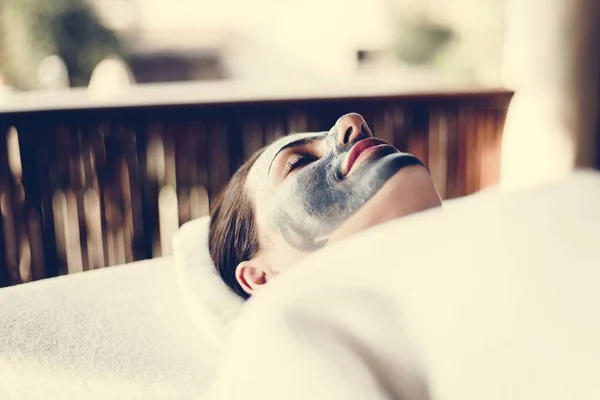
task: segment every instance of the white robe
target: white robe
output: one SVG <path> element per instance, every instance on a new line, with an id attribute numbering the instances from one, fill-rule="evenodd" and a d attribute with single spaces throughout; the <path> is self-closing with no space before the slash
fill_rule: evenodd
<path id="1" fill-rule="evenodd" d="M 318 252 L 273 281 L 247 303 L 230 336 L 212 389 L 214 399 L 437 399 L 442 400 L 495 399 L 600 399 L 600 176 L 585 171 L 559 183 L 511 194 L 482 194 L 456 203 L 444 212 L 434 210 L 379 226 Z"/>

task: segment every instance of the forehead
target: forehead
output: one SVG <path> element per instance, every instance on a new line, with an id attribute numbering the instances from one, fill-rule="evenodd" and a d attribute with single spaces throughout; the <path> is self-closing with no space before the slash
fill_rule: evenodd
<path id="1" fill-rule="evenodd" d="M 259 157 L 250 170 L 247 181 L 247 186 L 255 190 L 267 184 L 268 178 L 268 170 L 275 156 L 282 150 L 286 148 L 300 143 L 307 140 L 322 138 L 326 136 L 328 132 L 308 132 L 306 133 L 299 133 L 288 135 L 277 140 L 268 146 Z"/>

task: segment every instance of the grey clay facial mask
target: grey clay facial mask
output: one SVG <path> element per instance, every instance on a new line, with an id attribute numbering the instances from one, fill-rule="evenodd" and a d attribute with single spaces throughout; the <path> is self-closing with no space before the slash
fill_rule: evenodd
<path id="1" fill-rule="evenodd" d="M 409 165 L 423 165 L 421 161 L 412 155 L 398 152 L 392 148 L 381 150 L 376 157 L 366 161 L 347 177 L 342 177 L 342 162 L 354 144 L 366 136 L 361 136 L 352 142 L 342 146 L 333 139 L 335 132 L 324 133 L 315 137 L 326 141 L 328 151 L 323 157 L 310 163 L 288 178 L 284 184 L 289 186 L 278 199 L 278 205 L 271 221 L 291 246 L 303 251 L 314 251 L 324 246 L 327 242 L 329 234 L 339 227 L 379 190 L 387 180 L 402 168 Z"/>

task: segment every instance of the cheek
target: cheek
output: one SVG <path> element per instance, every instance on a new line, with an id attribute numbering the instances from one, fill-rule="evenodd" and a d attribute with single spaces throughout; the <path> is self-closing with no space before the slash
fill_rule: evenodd
<path id="1" fill-rule="evenodd" d="M 307 174 L 302 171 L 298 173 L 287 179 L 285 183 L 280 186 L 277 191 L 273 193 L 271 197 L 268 201 L 270 205 L 269 211 L 272 217 L 276 217 L 282 213 L 296 215 L 306 210 L 310 205 L 312 196 L 315 191 L 315 184 L 311 174 Z"/>
<path id="2" fill-rule="evenodd" d="M 302 205 L 308 212 L 315 212 L 326 209 L 340 201 L 338 187 L 338 182 L 335 178 L 335 174 L 331 173 L 328 163 L 311 166 L 306 169 L 301 171 L 295 178 L 293 196 L 290 200 Z"/>
<path id="3" fill-rule="evenodd" d="M 259 235 L 261 257 L 263 257 L 273 274 L 275 275 L 288 269 L 302 258 L 302 254 L 292 247 L 285 241 L 277 228 L 272 223 L 270 215 L 257 216 L 257 220 Z"/>
<path id="4" fill-rule="evenodd" d="M 332 154 L 328 154 L 321 159 L 299 170 L 291 176 L 279 187 L 274 196 L 277 200 L 277 206 L 284 208 L 289 212 L 292 207 L 297 209 L 292 212 L 295 214 L 301 210 L 310 213 L 317 208 L 321 208 L 327 205 L 331 205 L 332 201 L 337 199 L 332 199 L 332 195 L 336 192 L 336 187 L 337 183 L 335 171 L 339 168 L 339 164 L 342 157 L 335 158 Z"/>

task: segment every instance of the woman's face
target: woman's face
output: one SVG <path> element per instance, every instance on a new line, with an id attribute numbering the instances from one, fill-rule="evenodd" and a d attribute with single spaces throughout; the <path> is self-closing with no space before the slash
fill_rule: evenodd
<path id="1" fill-rule="evenodd" d="M 261 248 L 256 258 L 240 265 L 236 274 L 243 288 L 252 290 L 244 276 L 244 268 L 255 277 L 263 273 L 260 282 L 266 282 L 268 278 L 287 268 L 304 256 L 332 242 L 377 224 L 435 206 L 440 206 L 441 202 L 428 171 L 419 159 L 409 154 L 400 152 L 389 144 L 374 138 L 364 119 L 359 114 L 349 114 L 340 118 L 330 131 L 289 135 L 268 146 L 250 170 L 245 186 L 254 204 Z"/>

